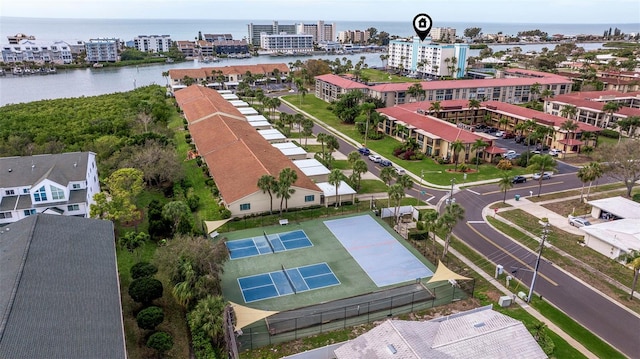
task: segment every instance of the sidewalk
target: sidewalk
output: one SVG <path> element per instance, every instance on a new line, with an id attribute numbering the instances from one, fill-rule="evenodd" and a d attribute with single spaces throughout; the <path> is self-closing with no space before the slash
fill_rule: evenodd
<path id="1" fill-rule="evenodd" d="M 510 199 L 505 202 L 513 207 L 502 208 L 498 211 L 505 211 L 517 209 L 520 209 L 538 218 L 548 218 L 551 225 L 569 233 L 577 235 L 584 236 L 585 233 L 578 228 L 570 225 L 568 221 L 568 218 L 558 214 L 542 206 L 542 204 L 557 202 L 559 199 L 539 202 L 533 202 L 525 197 L 520 197 L 519 200 Z M 564 201 L 570 198 L 562 198 L 561 201 Z"/>

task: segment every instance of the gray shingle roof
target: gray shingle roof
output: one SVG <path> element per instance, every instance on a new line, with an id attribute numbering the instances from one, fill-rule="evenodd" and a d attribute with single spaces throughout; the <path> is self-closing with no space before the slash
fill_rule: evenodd
<path id="1" fill-rule="evenodd" d="M 65 185 L 70 181 L 82 181 L 86 179 L 88 159 L 88 152 L 69 152 L 71 153 L 52 154 L 18 157 L 8 157 L 0 158 L 0 188 L 14 187 L 28 185 L 33 185 L 43 179 L 47 178 L 57 183 Z"/>
<path id="2" fill-rule="evenodd" d="M 456 358 L 485 358 L 489 359 L 502 358 L 542 359 L 547 357 L 523 324 L 519 321 L 492 310 L 490 305 L 454 315 L 423 322 L 413 321 L 389 320 L 368 332 L 336 349 L 335 354 L 338 359 L 346 359 L 365 358 L 369 359 L 396 358 L 410 359 L 415 358 L 439 358 L 443 359 Z"/>
<path id="3" fill-rule="evenodd" d="M 0 358 L 126 358 L 120 300 L 119 283 L 116 264 L 113 226 L 111 222 L 99 220 L 65 216 L 38 214 L 0 228 L 0 316 Z"/>

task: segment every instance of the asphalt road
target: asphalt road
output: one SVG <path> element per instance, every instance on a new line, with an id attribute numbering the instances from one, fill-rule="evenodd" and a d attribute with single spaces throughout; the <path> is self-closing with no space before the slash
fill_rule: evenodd
<path id="1" fill-rule="evenodd" d="M 553 304 L 582 325 L 631 358 L 640 358 L 640 317 L 610 300 L 582 282 L 560 270 L 544 258 L 544 252 L 535 286 L 535 292 Z M 482 254 L 490 261 L 502 265 L 508 273 L 517 270 L 511 275 L 526 283 L 531 283 L 533 269 L 537 255 L 495 230 L 483 221 L 482 209 L 493 202 L 502 201 L 504 194 L 495 183 L 475 187 L 456 193 L 453 198 L 465 208 L 466 219 L 455 227 L 454 234 L 463 241 Z M 575 175 L 576 167 L 559 161 L 557 174 L 550 179 L 543 181 L 542 193 L 579 188 L 583 185 Z M 416 183 L 411 194 L 423 200 L 429 198 L 429 203 L 436 204 L 441 198 L 449 195 L 449 191 L 439 190 L 423 187 Z M 516 185 L 507 192 L 507 198 L 512 198 L 516 193 L 526 197 L 532 190 L 535 196 L 539 189 L 537 181 L 530 181 Z M 511 139 L 498 139 L 498 146 L 513 149 L 520 153 L 526 151 L 526 146 L 517 144 Z M 358 148 L 338 137 L 341 152 L 346 154 Z M 370 172 L 378 177 L 381 167 L 365 158 Z M 329 133 L 323 128 L 315 124 L 313 130 L 316 134 L 320 132 Z M 296 113 L 284 104 L 279 110 L 284 112 Z M 600 178 L 599 184 L 614 182 L 609 178 Z M 425 197 L 420 194 L 422 190 L 428 193 Z"/>

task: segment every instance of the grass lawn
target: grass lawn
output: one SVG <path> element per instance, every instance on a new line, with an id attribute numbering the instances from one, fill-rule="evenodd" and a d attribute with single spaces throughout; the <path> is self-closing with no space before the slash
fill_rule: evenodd
<path id="1" fill-rule="evenodd" d="M 379 180 L 370 180 L 362 179 L 360 185 L 360 190 L 357 192 L 360 193 L 358 194 L 387 192 L 388 190 L 388 186 L 383 182 Z"/>
<path id="2" fill-rule="evenodd" d="M 407 161 L 399 159 L 393 155 L 393 149 L 402 144 L 401 142 L 386 135 L 382 140 L 371 140 L 367 141 L 367 147 L 377 153 L 418 176 L 421 176 L 421 171 L 425 172 L 425 181 L 431 183 L 441 185 L 449 185 L 451 178 L 455 178 L 457 184 L 461 184 L 465 182 L 463 173 L 459 172 L 453 172 L 455 165 L 441 165 L 430 158 L 425 158 L 419 161 Z M 343 123 L 326 107 L 330 105 L 312 95 L 306 95 L 300 108 L 304 111 L 314 116 L 320 120 L 358 142 L 363 140 L 362 136 L 353 125 Z M 471 182 L 496 178 L 502 172 L 494 166 L 496 165 L 487 164 L 479 166 L 479 172 L 475 172 L 475 165 L 467 165 L 472 171 L 467 173 L 467 177 L 466 182 Z M 509 171 L 510 175 L 516 175 L 528 173 L 524 168 L 516 167 Z M 297 96 L 292 95 L 282 97 L 297 106 Z"/>
<path id="3" fill-rule="evenodd" d="M 352 169 L 348 161 L 346 160 L 332 160 L 331 163 L 331 169 L 350 170 Z"/>
<path id="4" fill-rule="evenodd" d="M 398 83 L 419 82 L 423 81 L 420 79 L 416 79 L 390 74 L 384 71 L 368 68 L 370 69 L 362 69 L 361 72 L 363 76 L 368 77 L 370 82 L 375 82 Z"/>

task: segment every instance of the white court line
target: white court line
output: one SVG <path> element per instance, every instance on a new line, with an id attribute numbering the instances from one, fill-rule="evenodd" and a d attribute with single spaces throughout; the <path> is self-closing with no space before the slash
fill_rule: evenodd
<path id="1" fill-rule="evenodd" d="M 480 193 L 470 189 L 467 189 L 467 191 L 477 195 L 481 195 Z"/>

